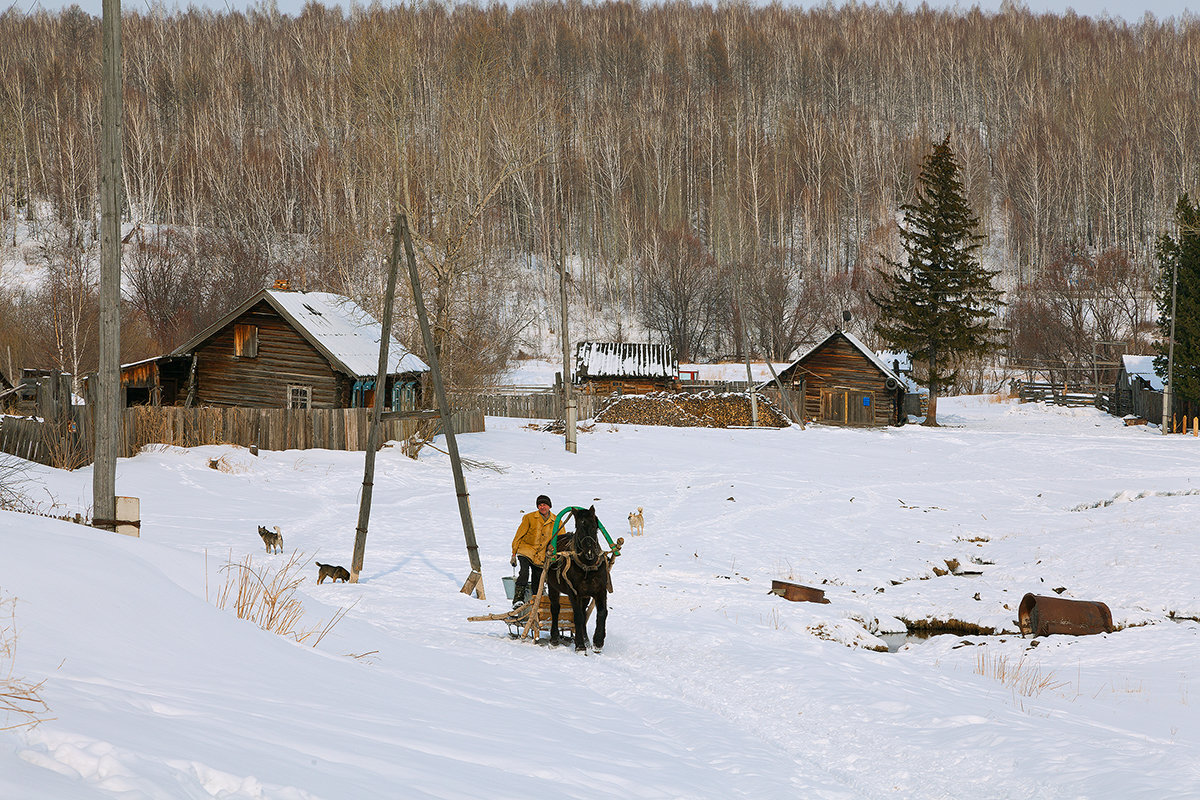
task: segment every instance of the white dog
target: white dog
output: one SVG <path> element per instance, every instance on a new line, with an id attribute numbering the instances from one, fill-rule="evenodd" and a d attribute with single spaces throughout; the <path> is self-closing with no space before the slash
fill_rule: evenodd
<path id="1" fill-rule="evenodd" d="M 631 531 L 631 535 L 643 535 L 644 529 L 643 507 L 638 507 L 636 514 L 631 512 L 628 516 Z"/>

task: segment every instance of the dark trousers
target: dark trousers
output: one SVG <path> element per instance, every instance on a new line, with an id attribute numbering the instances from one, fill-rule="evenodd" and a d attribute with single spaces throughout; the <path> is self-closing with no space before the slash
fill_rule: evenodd
<path id="1" fill-rule="evenodd" d="M 523 555 L 518 556 L 519 571 L 517 581 L 518 586 L 524 584 L 529 586 L 529 597 L 537 592 L 542 572 L 542 568 L 534 564 L 531 559 Z"/>

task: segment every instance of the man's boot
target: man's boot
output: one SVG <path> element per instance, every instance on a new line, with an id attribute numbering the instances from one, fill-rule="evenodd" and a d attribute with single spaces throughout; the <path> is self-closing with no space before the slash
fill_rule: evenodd
<path id="1" fill-rule="evenodd" d="M 514 592 L 513 606 L 514 608 L 525 602 L 526 596 L 527 584 L 523 582 L 516 582 Z"/>

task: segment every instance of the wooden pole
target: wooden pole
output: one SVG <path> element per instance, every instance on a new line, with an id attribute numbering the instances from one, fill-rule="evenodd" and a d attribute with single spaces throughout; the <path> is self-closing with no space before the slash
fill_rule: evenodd
<path id="1" fill-rule="evenodd" d="M 388 355 L 392 322 L 392 309 L 395 293 L 401 242 L 399 216 L 393 226 L 393 244 L 390 258 L 385 298 L 382 312 L 380 348 L 372 414 L 369 428 L 359 515 L 352 561 L 350 582 L 357 583 L 364 561 L 366 540 L 372 500 L 376 454 L 379 444 L 383 400 L 385 394 L 388 369 Z"/>
<path id="2" fill-rule="evenodd" d="M 97 376 L 95 426 L 95 458 L 93 466 L 93 518 L 109 522 L 116 520 L 115 475 L 119 421 L 118 403 L 120 384 L 120 315 L 121 239 L 120 235 L 121 195 L 122 96 L 121 75 L 120 0 L 102 0 L 102 87 L 101 120 L 102 129 L 100 169 L 101 238 L 99 313 L 99 362 Z M 111 530 L 116 525 L 101 525 Z"/>
<path id="3" fill-rule="evenodd" d="M 777 387 L 780 391 L 780 395 L 786 411 L 793 420 L 798 419 L 803 430 L 804 424 L 802 415 L 798 418 L 784 388 L 774 368 L 770 358 L 768 356 L 767 363 L 768 368 Z"/>
<path id="4" fill-rule="evenodd" d="M 1171 322 L 1168 349 L 1168 370 L 1164 387 L 1161 428 L 1164 435 L 1170 433 L 1171 411 L 1173 388 L 1173 355 L 1175 338 L 1176 297 L 1177 277 L 1177 257 L 1172 264 Z"/>
<path id="5" fill-rule="evenodd" d="M 752 427 L 758 427 L 758 413 L 757 402 L 751 366 L 750 357 L 749 341 L 744 307 L 741 301 L 740 285 L 735 283 L 737 295 L 736 299 L 740 317 L 743 345 L 745 352 L 748 387 L 750 398 Z"/>
<path id="6" fill-rule="evenodd" d="M 461 590 L 465 594 L 475 593 L 480 600 L 486 599 L 482 578 L 481 567 L 465 481 L 450 412 L 440 370 L 439 358 L 434 343 L 425 307 L 409 228 L 406 215 L 402 211 L 397 217 L 397 224 L 401 232 L 408 267 L 414 302 L 433 381 L 443 429 L 447 442 L 447 451 L 450 458 L 471 572 Z"/>
<path id="7" fill-rule="evenodd" d="M 571 378 L 566 281 L 565 252 L 566 245 L 565 226 L 560 217 L 560 253 L 559 264 L 560 280 L 561 334 L 563 357 L 563 386 L 565 429 L 565 448 L 567 452 L 577 453 L 577 409 L 572 390 Z"/>

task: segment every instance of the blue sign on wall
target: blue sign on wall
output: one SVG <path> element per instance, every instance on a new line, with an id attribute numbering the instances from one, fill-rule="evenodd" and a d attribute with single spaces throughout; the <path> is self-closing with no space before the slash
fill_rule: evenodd
<path id="1" fill-rule="evenodd" d="M 863 407 L 867 407 L 871 406 L 871 399 L 868 395 L 863 398 Z"/>

